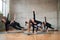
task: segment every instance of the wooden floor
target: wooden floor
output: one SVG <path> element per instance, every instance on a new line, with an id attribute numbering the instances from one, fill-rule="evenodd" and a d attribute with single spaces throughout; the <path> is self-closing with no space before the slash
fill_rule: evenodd
<path id="1" fill-rule="evenodd" d="M 57 31 L 53 32 L 49 32 L 45 34 L 37 34 L 29 35 L 22 33 L 7 33 L 3 34 L 5 33 L 1 34 L 0 35 L 0 40 L 60 40 L 60 32 L 59 31 L 55 32 Z"/>

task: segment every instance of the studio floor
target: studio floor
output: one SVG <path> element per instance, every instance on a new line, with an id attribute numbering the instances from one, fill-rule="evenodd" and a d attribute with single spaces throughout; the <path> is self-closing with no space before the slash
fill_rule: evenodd
<path id="1" fill-rule="evenodd" d="M 0 40 L 60 40 L 60 31 L 50 31 L 46 33 L 36 34 L 29 35 L 22 33 L 17 33 L 19 32 L 15 33 L 4 33 L 0 34 Z"/>

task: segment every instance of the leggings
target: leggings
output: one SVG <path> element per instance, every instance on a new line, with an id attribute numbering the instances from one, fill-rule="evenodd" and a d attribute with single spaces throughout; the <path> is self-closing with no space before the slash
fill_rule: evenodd
<path id="1" fill-rule="evenodd" d="M 52 28 L 50 24 L 46 24 L 44 27 L 45 28 L 46 26 L 46 31 L 49 27 L 51 29 L 55 29 L 53 27 Z"/>
<path id="2" fill-rule="evenodd" d="M 39 27 L 42 28 L 41 26 L 37 26 L 37 25 L 32 24 L 33 30 L 33 34 L 35 29 L 36 28 L 36 32 L 37 32 Z M 36 26 L 36 27 L 35 27 L 35 26 Z"/>
<path id="3" fill-rule="evenodd" d="M 35 28 L 34 24 L 32 24 L 33 30 L 32 32 L 34 33 Z"/>
<path id="4" fill-rule="evenodd" d="M 9 29 L 9 26 L 11 26 L 16 29 L 19 30 L 20 30 L 24 27 L 21 27 L 19 23 L 14 21 L 14 22 L 6 26 L 6 31 L 10 30 Z"/>

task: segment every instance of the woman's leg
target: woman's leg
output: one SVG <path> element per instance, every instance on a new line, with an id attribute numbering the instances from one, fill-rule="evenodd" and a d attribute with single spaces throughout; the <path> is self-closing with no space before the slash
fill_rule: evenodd
<path id="1" fill-rule="evenodd" d="M 49 26 L 48 25 L 49 28 L 54 29 L 53 27 Z"/>
<path id="2" fill-rule="evenodd" d="M 47 27 L 51 29 L 55 29 L 52 27 L 51 28 L 51 24 L 46 24 Z"/>
<path id="3" fill-rule="evenodd" d="M 36 31 L 37 33 L 38 29 L 39 25 L 38 27 L 37 25 Z"/>
<path id="4" fill-rule="evenodd" d="M 33 23 L 32 25 L 33 29 L 32 31 L 34 34 L 35 27 Z"/>
<path id="5" fill-rule="evenodd" d="M 30 34 L 31 25 L 32 24 L 28 23 L 28 31 Z"/>
<path id="6" fill-rule="evenodd" d="M 20 29 L 22 28 L 16 27 L 16 24 L 12 23 L 9 25 L 18 30 L 22 30 Z"/>
<path id="7" fill-rule="evenodd" d="M 13 23 L 16 27 L 23 28 L 25 27 L 21 27 L 21 25 L 17 22 L 14 21 Z"/>
<path id="8" fill-rule="evenodd" d="M 42 32 L 42 24 L 38 23 L 40 24 L 35 25 L 37 26 L 36 31 L 37 32 L 39 28 Z"/>
<path id="9" fill-rule="evenodd" d="M 24 31 L 24 27 L 20 27 L 22 26 L 17 22 L 14 22 L 15 25 L 22 30 L 22 33 Z"/>
<path id="10" fill-rule="evenodd" d="M 9 26 L 7 26 L 9 25 L 5 26 L 6 33 L 9 29 Z"/>

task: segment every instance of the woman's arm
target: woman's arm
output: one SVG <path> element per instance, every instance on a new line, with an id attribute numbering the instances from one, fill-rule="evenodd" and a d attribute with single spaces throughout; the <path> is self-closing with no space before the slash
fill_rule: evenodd
<path id="1" fill-rule="evenodd" d="M 13 18 L 10 23 L 10 24 L 14 22 L 16 17 L 15 13 L 13 16 Z"/>

